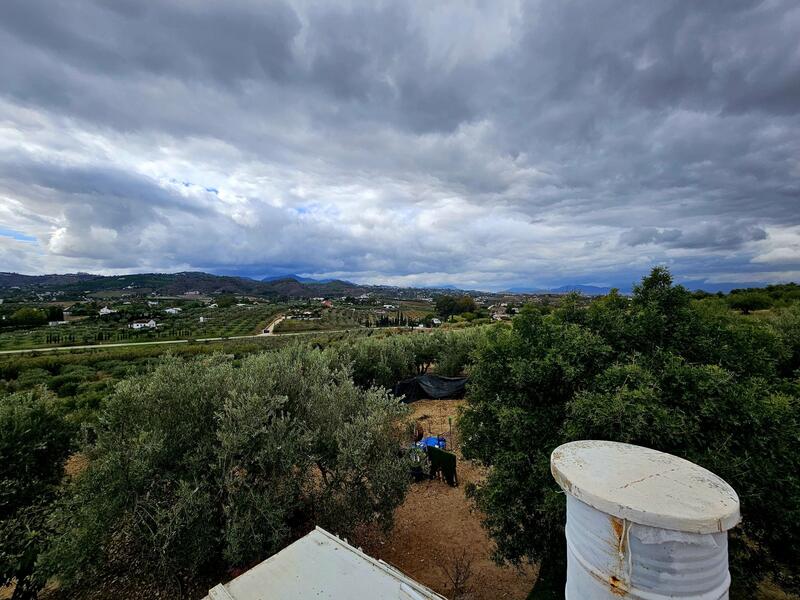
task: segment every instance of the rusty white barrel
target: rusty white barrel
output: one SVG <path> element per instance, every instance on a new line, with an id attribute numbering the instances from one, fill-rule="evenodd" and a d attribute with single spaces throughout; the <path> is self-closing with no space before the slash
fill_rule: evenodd
<path id="1" fill-rule="evenodd" d="M 551 472 L 567 496 L 567 519 L 566 532 L 568 564 L 565 598 L 569 600 L 593 600 L 626 598 L 648 600 L 674 599 L 727 600 L 730 581 L 728 566 L 727 531 L 740 521 L 739 499 L 732 487 L 711 472 L 689 461 L 644 447 L 607 441 L 579 441 L 561 445 L 551 455 Z"/>

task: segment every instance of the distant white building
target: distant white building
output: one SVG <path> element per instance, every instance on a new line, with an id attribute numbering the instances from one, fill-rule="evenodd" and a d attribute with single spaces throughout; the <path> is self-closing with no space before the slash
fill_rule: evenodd
<path id="1" fill-rule="evenodd" d="M 103 306 L 99 311 L 99 315 L 104 316 L 115 313 L 118 311 L 110 309 L 108 306 Z"/>
<path id="2" fill-rule="evenodd" d="M 165 310 L 165 312 L 169 314 L 176 315 L 180 313 L 182 309 L 180 308 L 174 307 L 170 307 Z"/>
<path id="3" fill-rule="evenodd" d="M 204 323 L 205 321 L 205 317 L 200 315 L 199 320 L 200 323 Z"/>
<path id="4" fill-rule="evenodd" d="M 438 318 L 433 318 L 431 321 L 431 322 L 434 326 L 438 326 L 442 324 L 442 321 Z"/>
<path id="5" fill-rule="evenodd" d="M 389 304 L 384 304 L 383 307 L 384 309 L 389 310 L 395 310 L 398 308 L 397 305 Z"/>
<path id="6" fill-rule="evenodd" d="M 153 319 L 146 320 L 137 320 L 132 322 L 129 327 L 135 330 L 139 330 L 147 328 L 152 329 L 157 327 L 157 322 Z"/>
<path id="7" fill-rule="evenodd" d="M 154 306 L 158 306 L 159 304 L 159 302 L 158 301 L 154 301 L 148 300 L 147 303 L 147 305 L 152 307 Z"/>
<path id="8" fill-rule="evenodd" d="M 213 303 L 209 305 L 208 304 L 208 308 L 218 308 L 218 304 L 217 303 Z"/>
<path id="9" fill-rule="evenodd" d="M 67 321 L 65 320 L 57 320 L 55 321 L 49 321 L 48 324 L 50 326 L 57 326 L 62 325 L 67 323 Z"/>

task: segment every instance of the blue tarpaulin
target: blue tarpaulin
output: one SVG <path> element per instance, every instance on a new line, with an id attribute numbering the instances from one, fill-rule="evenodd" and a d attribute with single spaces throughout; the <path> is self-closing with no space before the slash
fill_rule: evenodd
<path id="1" fill-rule="evenodd" d="M 434 447 L 442 449 L 446 449 L 446 440 L 442 437 L 430 436 L 425 438 L 417 444 L 421 447 L 429 446 L 427 447 Z"/>

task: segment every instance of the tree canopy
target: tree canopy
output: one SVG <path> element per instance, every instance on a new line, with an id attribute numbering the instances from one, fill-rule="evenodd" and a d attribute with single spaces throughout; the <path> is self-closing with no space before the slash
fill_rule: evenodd
<path id="1" fill-rule="evenodd" d="M 630 301 L 615 292 L 584 309 L 566 306 L 548 316 L 526 308 L 514 319 L 512 328 L 494 330 L 476 352 L 476 361 L 471 370 L 471 392 L 461 422 L 464 455 L 492 466 L 487 480 L 470 492 L 486 515 L 485 525 L 497 544 L 497 558 L 513 562 L 544 560 L 543 574 L 558 573 L 565 557 L 563 534 L 565 502 L 549 472 L 549 453 L 563 442 L 580 439 L 606 439 L 644 445 L 689 459 L 721 475 L 739 492 L 744 523 L 731 532 L 731 559 L 735 590 L 743 595 L 767 573 L 789 587 L 798 588 L 796 557 L 800 555 L 800 414 L 798 362 L 800 311 L 789 311 L 776 321 L 744 319 L 722 307 L 694 302 L 685 288 L 673 285 L 669 271 L 658 267 L 636 287 Z M 552 586 L 563 591 L 563 580 Z"/>
<path id="2" fill-rule="evenodd" d="M 0 584 L 5 585 L 15 581 L 14 599 L 33 598 L 44 580 L 35 573 L 35 562 L 47 539 L 46 518 L 63 473 L 63 465 L 71 446 L 73 429 L 63 418 L 52 395 L 40 387 L 33 390 L 7 395 L 0 404 L 0 508 Z"/>
<path id="3" fill-rule="evenodd" d="M 435 305 L 437 313 L 442 317 L 446 319 L 451 316 L 466 313 L 474 313 L 476 309 L 475 301 L 469 295 L 442 295 L 436 298 Z"/>
<path id="4" fill-rule="evenodd" d="M 219 565 L 244 566 L 271 555 L 315 523 L 344 536 L 363 523 L 391 524 L 394 508 L 402 501 L 408 484 L 408 462 L 398 450 L 401 432 L 397 421 L 405 412 L 404 406 L 381 389 L 362 390 L 353 384 L 349 368 L 328 352 L 298 346 L 249 357 L 238 367 L 221 355 L 194 361 L 166 357 L 151 373 L 120 382 L 101 414 L 97 441 L 89 450 L 89 467 L 76 479 L 51 519 L 57 534 L 41 561 L 45 574 L 57 575 L 65 585 L 87 584 L 123 565 L 126 574 L 142 578 L 192 576 Z"/>

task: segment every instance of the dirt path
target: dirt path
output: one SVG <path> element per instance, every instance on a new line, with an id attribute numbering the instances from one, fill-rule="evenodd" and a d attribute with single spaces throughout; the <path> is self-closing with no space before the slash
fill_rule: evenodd
<path id="1" fill-rule="evenodd" d="M 481 517 L 464 494 L 464 487 L 467 483 L 480 481 L 485 475 L 484 471 L 461 458 L 458 448 L 457 432 L 454 431 L 453 441 L 459 458 L 458 469 L 459 487 L 451 488 L 441 481 L 427 481 L 412 485 L 405 501 L 396 513 L 394 530 L 386 537 L 374 534 L 362 543 L 366 552 L 397 567 L 410 576 L 449 598 L 453 598 L 453 587 L 444 568 L 452 569 L 457 560 L 471 562 L 471 575 L 466 586 L 472 592 L 463 596 L 474 600 L 507 599 L 525 599 L 532 588 L 536 575 L 536 569 L 529 567 L 521 571 L 511 567 L 499 568 L 490 558 L 492 544 L 480 523 Z M 448 417 L 452 418 L 454 427 L 458 401 L 446 400 L 424 400 L 412 403 L 413 418 L 420 420 L 427 433 L 449 433 Z"/>

